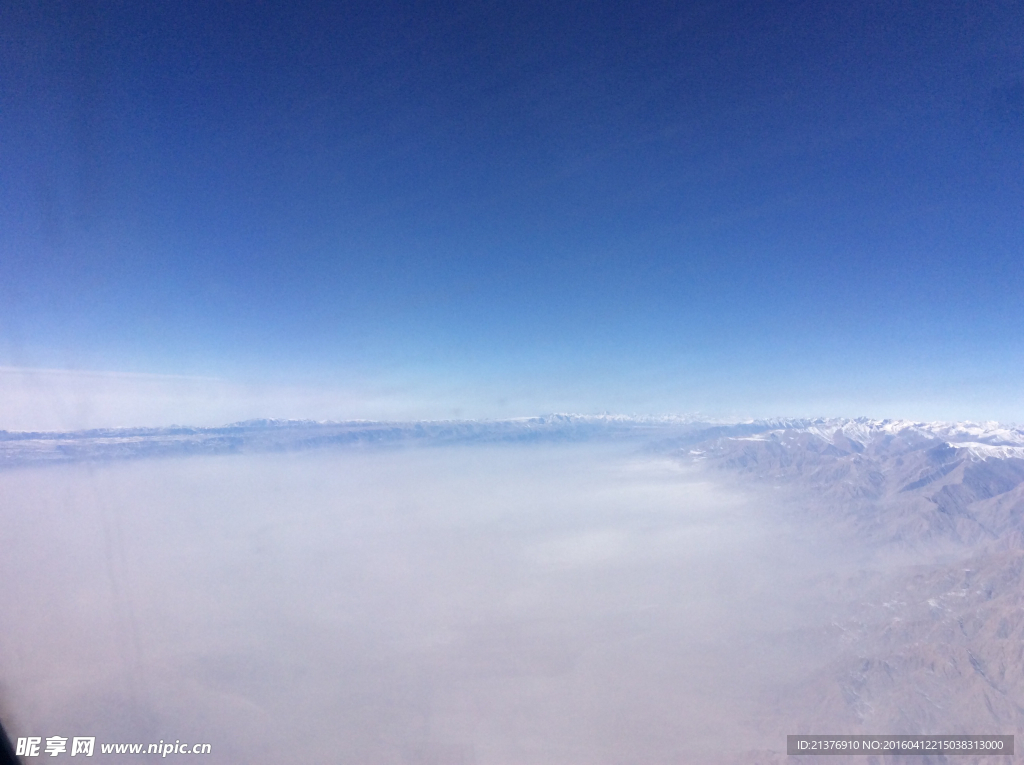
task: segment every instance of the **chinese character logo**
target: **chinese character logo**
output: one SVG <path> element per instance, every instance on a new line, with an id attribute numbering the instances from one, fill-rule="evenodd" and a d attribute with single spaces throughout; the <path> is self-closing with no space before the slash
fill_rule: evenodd
<path id="1" fill-rule="evenodd" d="M 50 736 L 52 737 L 47 737 L 45 751 L 49 756 L 55 756 L 66 751 L 67 738 L 59 736 Z"/>
<path id="2" fill-rule="evenodd" d="M 16 751 L 16 755 L 32 757 L 39 756 L 40 751 L 41 737 L 19 737 L 17 740 Z"/>
<path id="3" fill-rule="evenodd" d="M 74 737 L 72 741 L 71 757 L 80 754 L 87 756 L 93 756 L 93 752 L 95 743 L 95 737 Z"/>

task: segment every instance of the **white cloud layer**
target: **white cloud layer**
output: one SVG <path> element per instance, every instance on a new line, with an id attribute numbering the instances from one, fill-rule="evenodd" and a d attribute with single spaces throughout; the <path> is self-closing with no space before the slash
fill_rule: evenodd
<path id="1" fill-rule="evenodd" d="M 757 731 L 756 720 L 768 710 L 762 692 L 814 670 L 816 647 L 796 631 L 819 617 L 820 592 L 803 587 L 816 563 L 796 554 L 795 534 L 770 506 L 667 462 L 592 446 L 504 446 L 367 451 L 329 450 L 288 455 L 185 458 L 6 470 L 0 474 L 0 544 L 7 551 L 0 562 L 2 631 L 0 714 L 12 735 L 96 735 L 101 741 L 199 741 L 213 744 L 207 762 L 513 763 L 712 762 L 723 739 L 733 749 L 779 743 L 777 734 Z"/>

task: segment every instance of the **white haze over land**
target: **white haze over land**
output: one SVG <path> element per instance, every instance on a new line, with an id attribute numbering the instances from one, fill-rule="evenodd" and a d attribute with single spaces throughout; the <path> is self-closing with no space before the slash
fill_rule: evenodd
<path id="1" fill-rule="evenodd" d="M 769 488 L 748 489 L 629 444 L 512 444 L 377 448 L 337 448 L 286 454 L 255 454 L 13 467 L 0 472 L 0 578 L 0 714 L 11 736 L 96 736 L 100 742 L 208 741 L 207 763 L 357 762 L 600 765 L 604 763 L 713 762 L 750 749 L 784 750 L 786 727 L 774 718 L 782 689 L 819 671 L 829 651 L 818 629 L 829 613 L 829 574 L 841 561 L 836 537 L 795 517 Z"/>

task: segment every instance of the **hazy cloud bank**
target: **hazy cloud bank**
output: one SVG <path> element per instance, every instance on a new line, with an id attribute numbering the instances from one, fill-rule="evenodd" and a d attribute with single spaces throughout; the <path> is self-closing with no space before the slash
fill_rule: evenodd
<path id="1" fill-rule="evenodd" d="M 1022 733 L 1024 690 L 1021 539 L 1024 514 L 1024 433 L 996 425 L 857 420 L 771 421 L 719 426 L 678 418 L 552 417 L 513 421 L 408 423 L 251 423 L 228 427 L 7 436 L 11 459 L 0 473 L 0 577 L 0 714 L 14 735 L 95 735 L 105 741 L 209 741 L 215 762 L 516 763 L 783 762 L 786 733 Z M 53 444 L 77 447 L 56 461 L 35 459 Z"/>
<path id="2" fill-rule="evenodd" d="M 213 743 L 213 762 L 654 762 L 705 757 L 721 736 L 749 747 L 763 743 L 756 730 L 761 692 L 822 663 L 796 635 L 815 620 L 810 604 L 822 596 L 799 585 L 821 567 L 796 555 L 782 515 L 752 495 L 717 485 L 667 459 L 644 458 L 615 447 L 505 445 L 364 453 L 336 451 L 283 455 L 187 458 L 10 470 L 3 473 L 3 630 L 3 712 L 13 735 L 94 734 L 108 740 L 195 740 Z"/>

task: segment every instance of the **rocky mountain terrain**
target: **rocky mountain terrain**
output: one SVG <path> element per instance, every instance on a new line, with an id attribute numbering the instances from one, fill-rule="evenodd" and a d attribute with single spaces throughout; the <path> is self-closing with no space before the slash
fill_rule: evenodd
<path id="1" fill-rule="evenodd" d="M 1015 734 L 1019 743 L 1024 729 L 1024 443 L 1020 430 L 992 426 L 863 421 L 786 422 L 760 433 L 736 436 L 724 434 L 676 449 L 679 459 L 782 490 L 811 517 L 823 518 L 874 556 L 873 563 L 834 582 L 837 604 L 819 638 L 833 640 L 834 658 L 809 680 L 779 690 L 773 700 L 780 715 L 763 723 L 766 732 L 836 734 Z M 869 762 L 1010 762 L 1008 757 L 905 756 L 853 758 Z M 832 761 L 835 757 L 788 757 L 780 749 L 748 752 L 738 761 L 762 763 Z"/>

